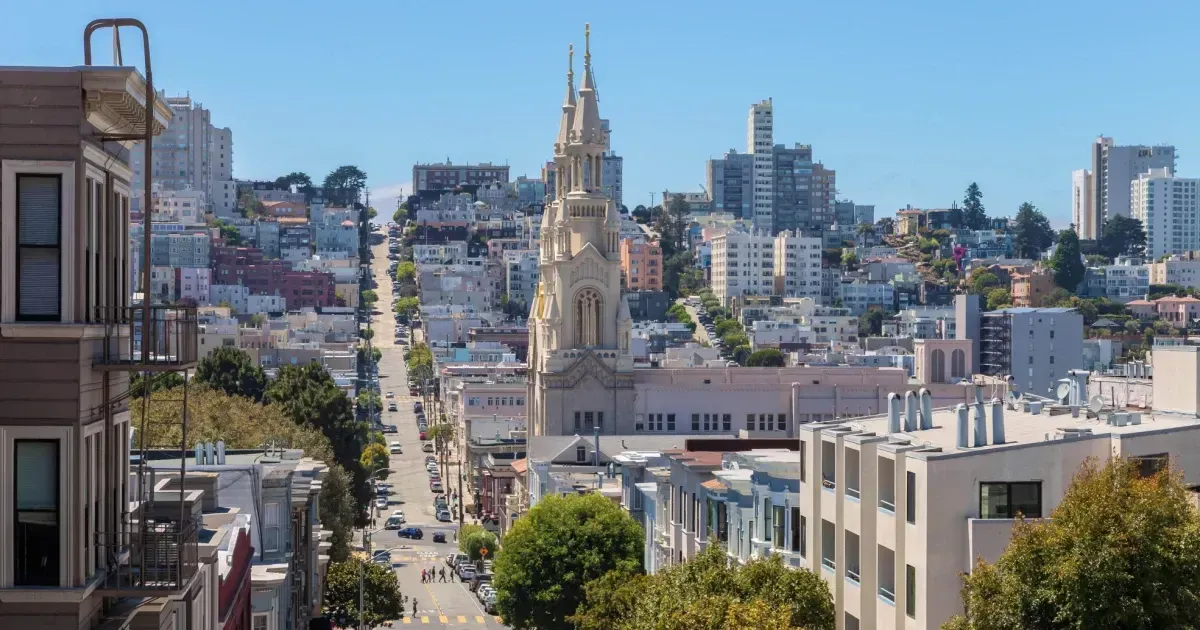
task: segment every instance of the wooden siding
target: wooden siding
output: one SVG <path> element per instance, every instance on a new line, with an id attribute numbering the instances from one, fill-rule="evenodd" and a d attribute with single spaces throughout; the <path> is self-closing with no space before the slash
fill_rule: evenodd
<path id="1" fill-rule="evenodd" d="M 81 72 L 74 70 L 0 69 L 0 159 L 77 160 L 80 152 L 81 126 L 85 119 Z"/>
<path id="2" fill-rule="evenodd" d="M 0 423 L 11 425 L 57 425 L 78 423 L 80 419 L 81 346 L 79 340 L 46 340 L 0 339 Z M 86 359 L 90 371 L 90 351 Z"/>

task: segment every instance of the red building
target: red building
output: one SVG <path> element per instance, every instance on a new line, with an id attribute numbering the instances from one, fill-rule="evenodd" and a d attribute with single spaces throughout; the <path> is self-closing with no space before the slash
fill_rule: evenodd
<path id="1" fill-rule="evenodd" d="M 248 530 L 240 527 L 233 530 L 234 541 L 230 546 L 232 557 L 228 571 L 222 574 L 220 578 L 218 608 L 221 630 L 251 630 L 251 564 L 253 553 Z"/>
<path id="2" fill-rule="evenodd" d="M 212 285 L 245 285 L 253 295 L 279 295 L 285 298 L 287 309 L 321 306 L 336 306 L 335 278 L 329 273 L 292 270 L 290 261 L 264 259 L 260 249 L 243 247 L 213 246 L 210 253 L 212 268 Z"/>

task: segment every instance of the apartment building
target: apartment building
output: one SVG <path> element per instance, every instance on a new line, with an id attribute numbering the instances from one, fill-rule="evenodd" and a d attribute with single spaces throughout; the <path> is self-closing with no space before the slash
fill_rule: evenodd
<path id="1" fill-rule="evenodd" d="M 1014 306 L 1021 307 L 1040 307 L 1044 305 L 1044 300 L 1058 288 L 1054 280 L 1053 271 L 1043 267 L 1037 267 L 1027 272 L 1014 271 L 1011 275 L 1011 294 Z"/>
<path id="2" fill-rule="evenodd" d="M 155 98 L 145 79 L 132 67 L 87 65 L 64 68 L 0 67 L 0 100 L 12 114 L 0 119 L 0 212 L 4 275 L 0 282 L 1 369 L 8 386 L 0 389 L 0 492 L 8 502 L 0 539 L 0 628 L 96 628 L 122 614 L 124 627 L 210 628 L 217 614 L 217 547 L 229 531 L 203 522 L 200 492 L 162 491 L 151 496 L 131 487 L 129 454 L 133 436 L 127 393 L 130 371 L 180 371 L 195 367 L 195 309 L 131 304 L 128 277 L 113 270 L 127 269 L 134 172 L 122 143 L 132 136 L 161 135 L 174 116 L 168 104 Z"/>
<path id="3" fill-rule="evenodd" d="M 170 107 L 172 117 L 164 134 L 155 142 L 153 162 L 149 170 L 152 181 L 164 191 L 195 191 L 203 193 L 206 210 L 213 211 L 219 208 L 228 216 L 233 214 L 226 195 L 232 182 L 233 158 L 232 131 L 228 128 L 219 128 L 212 125 L 211 112 L 189 96 L 168 97 L 161 91 L 158 97 Z M 134 212 L 142 211 L 141 196 L 146 168 L 142 162 L 144 151 L 138 142 L 130 151 L 134 173 Z"/>
<path id="4" fill-rule="evenodd" d="M 773 231 L 778 232 L 789 230 L 821 230 L 837 223 L 835 211 L 836 195 L 836 173 L 819 162 L 814 162 L 811 145 L 797 143 L 791 148 L 776 144 L 772 151 L 774 170 Z"/>
<path id="5" fill-rule="evenodd" d="M 715 297 L 725 302 L 734 297 L 749 295 L 771 295 L 775 288 L 775 238 L 762 231 L 751 233 L 729 230 L 712 238 L 712 288 Z"/>
<path id="6" fill-rule="evenodd" d="M 175 267 L 174 272 L 174 300 L 187 302 L 197 305 L 209 305 L 210 297 L 212 274 L 210 268 L 191 268 Z"/>
<path id="7" fill-rule="evenodd" d="M 871 308 L 876 307 L 892 311 L 895 300 L 895 288 L 891 282 L 872 282 L 860 279 L 855 279 L 849 282 L 838 282 L 834 287 L 835 293 L 834 300 L 838 301 L 854 315 L 861 315 Z"/>
<path id="8" fill-rule="evenodd" d="M 412 172 L 413 193 L 428 190 L 451 190 L 460 185 L 483 185 L 494 182 L 507 184 L 509 180 L 509 166 L 488 163 L 455 165 L 448 161 L 444 163 L 414 164 Z"/>
<path id="9" fill-rule="evenodd" d="M 1138 258 L 1118 257 L 1112 265 L 1106 265 L 1100 268 L 1104 282 L 1103 288 L 1105 297 L 1116 302 L 1127 302 L 1145 297 L 1149 293 L 1150 277 L 1149 267 Z"/>
<path id="10" fill-rule="evenodd" d="M 1183 254 L 1200 248 L 1200 201 L 1197 197 L 1197 185 L 1200 179 L 1175 177 L 1171 168 L 1164 167 L 1151 169 L 1138 175 L 1130 184 L 1131 196 L 1131 206 L 1127 215 L 1140 220 L 1146 232 L 1146 256 L 1151 259 L 1158 259 L 1165 255 Z"/>
<path id="11" fill-rule="evenodd" d="M 1095 191 L 1092 172 L 1085 169 L 1080 169 L 1072 172 L 1072 184 L 1071 209 L 1072 224 L 1081 238 L 1093 240 L 1098 239 L 1099 229 L 1095 222 L 1097 218 L 1095 213 L 1093 197 Z"/>
<path id="12" fill-rule="evenodd" d="M 648 243 L 641 239 L 626 238 L 621 240 L 620 249 L 621 271 L 626 291 L 657 291 L 662 289 L 662 250 L 657 241 Z"/>
<path id="13" fill-rule="evenodd" d="M 519 301 L 527 306 L 533 303 L 540 275 L 540 270 L 538 260 L 538 252 L 535 248 L 534 249 L 511 250 L 504 253 L 503 263 L 505 276 L 504 280 L 505 292 L 508 296 L 509 301 Z"/>
<path id="14" fill-rule="evenodd" d="M 819 238 L 801 236 L 799 231 L 780 231 L 776 237 L 774 249 L 775 257 L 774 267 L 775 281 L 774 293 L 785 297 L 808 298 L 819 301 L 821 297 L 821 243 Z M 777 201 L 776 208 L 780 207 Z"/>
<path id="15" fill-rule="evenodd" d="M 602 157 L 602 176 L 601 191 L 619 207 L 623 205 L 623 158 L 607 150 Z"/>
<path id="16" fill-rule="evenodd" d="M 1083 320 L 1079 313 L 1069 308 L 1032 308 L 1016 307 L 981 313 L 969 305 L 965 310 L 956 310 L 957 333 L 975 342 L 980 355 L 976 364 L 980 373 L 993 376 L 1012 376 L 1016 389 L 1043 396 L 1049 395 L 1056 383 L 1070 371 L 1082 367 Z M 974 324 L 963 319 L 974 319 Z"/>
<path id="17" fill-rule="evenodd" d="M 541 179 L 531 178 L 523 175 L 517 177 L 510 186 L 511 190 L 516 194 L 518 204 L 523 207 L 533 205 L 544 205 L 547 191 L 547 185 L 545 181 Z"/>
<path id="18" fill-rule="evenodd" d="M 753 179 L 754 157 L 752 153 L 740 153 L 732 149 L 719 159 L 709 159 L 706 165 L 706 181 L 714 213 L 729 213 L 732 218 L 743 218 L 748 219 L 753 216 Z"/>
<path id="19" fill-rule="evenodd" d="M 751 218 L 754 230 L 770 235 L 775 233 L 773 222 L 774 183 L 773 136 L 773 105 L 770 99 L 751 105 L 747 119 L 747 153 L 753 155 L 752 170 L 753 191 L 751 207 L 752 211 Z"/>
<path id="20" fill-rule="evenodd" d="M 1091 150 L 1092 164 L 1090 182 L 1093 191 L 1090 198 L 1092 219 L 1090 224 L 1085 221 L 1083 225 L 1091 227 L 1092 232 L 1080 234 L 1081 238 L 1095 239 L 1099 237 L 1104 221 L 1113 216 L 1132 216 L 1131 194 L 1134 182 L 1142 175 L 1151 171 L 1165 169 L 1165 178 L 1174 177 L 1176 162 L 1175 146 L 1149 146 L 1143 145 L 1117 146 L 1111 137 L 1100 137 L 1093 142 Z"/>
<path id="21" fill-rule="evenodd" d="M 156 192 L 152 191 L 152 221 L 161 222 L 180 223 L 184 225 L 203 225 L 205 221 L 205 212 L 207 208 L 206 195 L 203 191 L 193 190 L 176 191 L 172 190 L 163 190 Z"/>
<path id="22" fill-rule="evenodd" d="M 1147 264 L 1149 275 L 1148 284 L 1172 284 L 1192 288 L 1200 288 L 1200 259 L 1195 256 L 1196 252 L 1190 251 L 1185 254 L 1173 255 L 1159 262 Z"/>

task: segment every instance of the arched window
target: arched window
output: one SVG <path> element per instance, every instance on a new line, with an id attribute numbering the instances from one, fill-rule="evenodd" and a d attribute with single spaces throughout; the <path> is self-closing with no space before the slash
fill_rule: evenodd
<path id="1" fill-rule="evenodd" d="M 575 348 L 595 347 L 600 345 L 600 336 L 601 310 L 602 302 L 600 294 L 595 289 L 585 289 L 577 295 L 574 312 Z"/>
<path id="2" fill-rule="evenodd" d="M 940 383 L 946 382 L 945 373 L 945 352 L 939 348 L 933 351 L 931 359 L 932 366 L 931 373 L 931 382 Z"/>
<path id="3" fill-rule="evenodd" d="M 962 349 L 957 349 L 952 352 L 952 359 L 951 374 L 952 378 L 966 378 L 965 361 L 965 353 Z"/>

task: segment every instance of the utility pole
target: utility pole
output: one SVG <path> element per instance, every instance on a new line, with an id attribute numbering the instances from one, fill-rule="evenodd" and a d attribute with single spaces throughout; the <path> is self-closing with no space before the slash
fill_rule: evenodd
<path id="1" fill-rule="evenodd" d="M 655 192 L 650 192 L 650 207 L 651 209 L 654 205 Z"/>
<path id="2" fill-rule="evenodd" d="M 463 524 L 465 509 L 465 498 L 463 494 L 463 477 L 464 475 L 461 454 L 459 454 L 458 465 L 458 498 L 459 504 L 458 517 L 460 532 Z"/>

